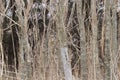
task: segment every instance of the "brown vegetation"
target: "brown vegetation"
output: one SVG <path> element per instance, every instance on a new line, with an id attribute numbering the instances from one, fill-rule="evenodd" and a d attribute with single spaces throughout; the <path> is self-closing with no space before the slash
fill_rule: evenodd
<path id="1" fill-rule="evenodd" d="M 0 80 L 120 80 L 120 54 L 119 56 L 120 48 L 120 19 L 120 7 L 119 9 L 120 3 L 116 0 L 1 0 L 0 3 Z"/>

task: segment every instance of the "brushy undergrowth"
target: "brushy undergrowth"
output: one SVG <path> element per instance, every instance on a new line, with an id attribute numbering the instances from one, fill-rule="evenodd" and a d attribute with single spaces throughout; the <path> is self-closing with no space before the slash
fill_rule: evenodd
<path id="1" fill-rule="evenodd" d="M 120 49 L 119 48 L 120 42 L 120 23 L 119 6 L 120 6 L 118 1 L 111 0 L 0 0 L 0 80 L 120 80 L 120 59 L 119 55 Z"/>

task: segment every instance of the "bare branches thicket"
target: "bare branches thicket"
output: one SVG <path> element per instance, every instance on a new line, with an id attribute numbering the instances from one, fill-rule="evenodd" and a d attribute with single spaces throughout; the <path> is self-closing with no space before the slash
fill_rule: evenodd
<path id="1" fill-rule="evenodd" d="M 0 80 L 120 80 L 120 59 L 119 52 L 120 32 L 119 23 L 120 21 L 119 2 L 116 0 L 62 0 L 1 0 L 0 3 Z"/>

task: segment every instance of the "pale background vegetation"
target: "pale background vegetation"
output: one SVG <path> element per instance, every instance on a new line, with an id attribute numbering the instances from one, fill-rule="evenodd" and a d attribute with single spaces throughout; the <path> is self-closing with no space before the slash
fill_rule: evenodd
<path id="1" fill-rule="evenodd" d="M 0 80 L 120 80 L 120 0 L 0 0 Z"/>

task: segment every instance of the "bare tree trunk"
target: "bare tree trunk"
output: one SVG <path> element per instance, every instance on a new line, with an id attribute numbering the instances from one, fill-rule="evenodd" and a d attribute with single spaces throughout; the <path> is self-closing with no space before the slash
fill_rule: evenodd
<path id="1" fill-rule="evenodd" d="M 1 78 L 3 74 L 4 62 L 4 58 L 3 47 L 2 43 L 3 31 L 2 27 L 0 25 L 0 76 Z M 2 16 L 0 16 L 0 19 L 2 19 Z M 1 5 L 1 4 L 0 3 L 0 5 Z M 1 22 L 0 21 L 0 23 L 1 23 Z"/>
<path id="2" fill-rule="evenodd" d="M 92 68 L 91 70 L 92 70 L 91 74 L 93 75 L 91 75 L 93 80 L 100 80 L 101 77 L 100 72 L 100 68 L 99 63 L 98 59 L 99 61 L 98 57 L 99 59 L 98 54 L 98 43 L 97 39 L 98 35 L 97 32 L 98 34 L 98 29 L 97 22 L 98 24 L 97 20 L 96 7 L 96 0 L 91 0 L 91 5 L 92 19 L 92 24 L 91 22 L 92 28 L 92 37 L 91 42 L 92 54 L 92 58 L 91 56 L 92 62 L 92 66 L 91 64 Z M 99 76 L 98 77 L 98 75 L 99 75 Z"/>
<path id="3" fill-rule="evenodd" d="M 120 9 L 119 4 L 120 6 L 120 0 L 118 0 L 118 2 L 117 13 L 118 17 L 117 15 L 118 21 L 117 23 L 118 27 L 118 43 L 120 46 Z"/>
<path id="4" fill-rule="evenodd" d="M 24 13 L 24 17 L 22 14 L 23 9 L 25 8 L 24 4 L 25 4 L 23 0 L 16 0 L 17 5 L 17 9 L 19 10 L 17 14 L 18 14 L 19 19 L 18 23 L 20 24 L 19 28 L 20 26 L 19 37 L 19 44 L 20 48 L 19 59 L 19 66 L 20 64 L 19 68 L 20 74 L 21 72 L 20 79 L 25 80 L 26 79 L 30 79 L 31 73 L 31 58 L 32 50 L 31 52 L 32 48 L 31 49 L 30 45 L 28 41 L 28 36 L 27 32 L 28 28 L 28 24 L 27 26 L 29 12 L 33 1 L 31 0 L 29 3 L 28 1 L 29 5 L 28 7 L 27 5 L 27 8 Z M 23 75 L 24 74 L 26 75 Z"/>
<path id="5" fill-rule="evenodd" d="M 68 6 L 66 5 L 68 5 L 68 1 L 63 1 L 63 0 L 59 2 L 57 16 L 58 16 L 57 19 L 58 17 L 57 24 L 57 28 L 60 44 L 60 55 L 59 56 L 62 64 L 63 70 L 63 72 L 65 76 L 65 80 L 72 80 L 72 73 L 71 70 L 72 72 L 71 66 L 69 61 L 68 52 L 67 41 L 66 28 L 65 24 L 67 23 L 65 23 L 67 12 L 66 14 Z"/>
<path id="6" fill-rule="evenodd" d="M 104 64 L 105 68 L 105 78 L 103 79 L 107 80 L 111 80 L 111 77 L 110 79 L 111 75 L 111 71 L 110 68 L 111 68 L 110 64 L 111 58 L 110 57 L 111 53 L 110 48 L 111 50 L 110 46 L 111 48 L 110 42 L 111 44 L 111 27 L 112 29 L 111 24 L 111 14 L 110 16 L 111 2 L 108 0 L 106 0 L 104 1 L 105 5 L 105 18 L 104 16 L 105 20 L 104 22 L 106 23 L 104 23 L 105 27 L 104 25 L 105 29 L 105 55 L 104 60 L 105 66 Z"/>
<path id="7" fill-rule="evenodd" d="M 110 48 L 111 52 L 110 50 L 111 54 L 110 53 L 111 63 L 110 61 L 111 69 L 110 67 L 111 70 L 111 80 L 116 80 L 118 78 L 118 74 L 117 76 L 116 74 L 118 70 L 117 65 L 118 60 L 117 59 L 118 51 L 118 47 L 117 34 L 117 9 L 116 6 L 114 10 L 113 8 L 112 10 L 112 14 L 111 27 L 112 25 L 111 30 L 111 41 L 110 46 L 111 44 Z M 111 0 L 111 3 L 112 9 L 114 5 L 115 7 L 117 3 L 117 0 Z"/>
<path id="8" fill-rule="evenodd" d="M 3 49 L 2 42 L 2 29 L 0 27 L 0 37 L 1 35 L 0 40 L 0 77 L 2 77 L 3 71 L 4 59 Z"/>
<path id="9" fill-rule="evenodd" d="M 2 43 L 3 35 L 3 31 L 2 26 L 0 26 L 0 76 L 1 78 L 3 74 L 4 62 L 4 58 L 3 47 Z M 3 12 L 4 8 L 3 3 L 2 5 L 2 1 L 0 1 L 0 12 Z M 0 25 L 2 24 L 3 18 L 4 17 L 0 15 Z"/>
<path id="10" fill-rule="evenodd" d="M 85 12 L 83 11 L 82 13 L 82 10 L 83 6 L 81 5 L 85 4 L 81 1 L 83 0 L 76 0 L 77 8 L 78 12 L 77 10 L 78 14 L 77 12 L 79 24 L 80 34 L 80 45 L 81 49 L 80 47 L 81 57 L 81 79 L 84 80 L 88 80 L 88 62 L 87 64 L 88 60 L 87 62 L 88 58 L 87 60 L 88 56 L 86 50 L 87 49 L 86 46 L 86 40 L 85 29 L 84 22 L 85 14 L 81 14 Z"/>

